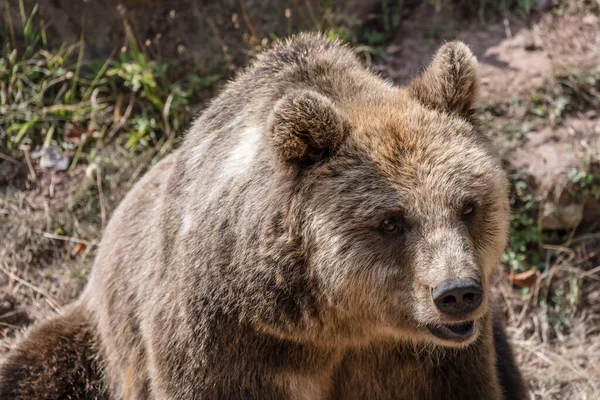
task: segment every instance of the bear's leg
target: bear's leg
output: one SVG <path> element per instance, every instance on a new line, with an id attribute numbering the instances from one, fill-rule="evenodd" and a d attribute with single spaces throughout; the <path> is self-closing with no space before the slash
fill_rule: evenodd
<path id="1" fill-rule="evenodd" d="M 494 345 L 496 353 L 496 366 L 500 385 L 505 399 L 510 400 L 523 400 L 527 398 L 527 391 L 523 379 L 514 359 L 513 353 L 507 338 L 505 329 L 497 315 L 494 319 L 493 333 L 494 331 Z"/>
<path id="2" fill-rule="evenodd" d="M 80 308 L 71 308 L 65 315 L 57 316 L 31 329 L 9 354 L 0 367 L 0 399 L 15 399 L 109 399 L 101 380 L 101 373 L 92 330 Z"/>

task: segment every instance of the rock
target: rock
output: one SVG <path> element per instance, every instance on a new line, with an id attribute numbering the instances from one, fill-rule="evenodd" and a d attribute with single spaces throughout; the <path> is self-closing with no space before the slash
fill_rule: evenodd
<path id="1" fill-rule="evenodd" d="M 58 147 L 54 145 L 49 146 L 44 148 L 31 154 L 33 159 L 40 159 L 39 163 L 42 168 L 46 169 L 50 169 L 58 171 L 65 171 L 69 166 L 69 159 L 62 153 Z"/>
<path id="2" fill-rule="evenodd" d="M 584 211 L 584 204 L 576 203 L 571 203 L 564 205 L 557 205 L 552 202 L 543 202 L 541 209 L 542 214 L 541 225 L 543 230 L 556 230 L 573 229 L 577 227 L 583 219 Z"/>

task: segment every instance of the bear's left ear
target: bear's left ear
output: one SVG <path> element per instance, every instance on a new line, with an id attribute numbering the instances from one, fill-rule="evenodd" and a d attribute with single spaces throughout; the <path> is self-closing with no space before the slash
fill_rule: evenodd
<path id="1" fill-rule="evenodd" d="M 344 140 L 349 129 L 349 124 L 345 118 L 330 99 L 312 90 L 296 90 L 286 95 L 277 102 L 268 120 L 268 132 L 273 146 L 280 159 L 286 163 L 306 166 L 326 158 L 337 150 Z"/>
<path id="2" fill-rule="evenodd" d="M 413 80 L 407 88 L 410 95 L 428 107 L 460 116 L 472 122 L 477 104 L 479 83 L 478 76 L 478 63 L 468 46 L 459 41 L 453 41 L 443 45 L 437 52 L 432 61 L 422 74 Z"/>

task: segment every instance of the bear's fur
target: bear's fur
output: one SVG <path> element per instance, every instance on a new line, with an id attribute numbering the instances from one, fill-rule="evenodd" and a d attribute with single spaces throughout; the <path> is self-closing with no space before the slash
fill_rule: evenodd
<path id="1" fill-rule="evenodd" d="M 318 35 L 300 35 L 276 45 L 226 87 L 192 126 L 181 148 L 155 166 L 124 199 L 106 229 L 88 285 L 80 299 L 62 315 L 36 326 L 13 350 L 0 370 L 1 398 L 220 399 L 398 399 L 476 399 L 524 398 L 525 391 L 500 323 L 493 323 L 488 286 L 506 241 L 509 214 L 505 173 L 474 119 L 477 96 L 477 62 L 467 47 L 458 41 L 442 45 L 430 66 L 406 88 L 399 88 L 367 71 L 347 48 Z M 460 343 L 436 337 L 428 327 L 463 322 L 440 314 L 432 300 L 432 289 L 445 279 L 472 278 L 484 287 L 483 304 L 470 316 L 476 333 Z"/>

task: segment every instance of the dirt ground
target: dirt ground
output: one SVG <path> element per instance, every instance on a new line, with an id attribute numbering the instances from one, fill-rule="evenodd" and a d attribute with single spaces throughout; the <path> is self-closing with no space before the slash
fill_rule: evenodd
<path id="1" fill-rule="evenodd" d="M 536 172 L 545 168 L 552 172 L 568 167 L 561 164 L 568 152 L 577 146 L 598 151 L 600 131 L 599 111 L 588 106 L 567 108 L 560 120 L 533 115 L 528 109 L 538 93 L 546 93 L 558 76 L 600 74 L 600 39 L 598 16 L 587 7 L 573 7 L 564 12 L 550 11 L 528 18 L 512 15 L 483 23 L 478 20 L 459 20 L 434 11 L 433 6 L 423 4 L 415 8 L 385 50 L 385 55 L 368 60 L 376 71 L 398 83 L 404 83 L 426 64 L 440 42 L 457 37 L 470 45 L 481 63 L 481 99 L 487 115 L 486 126 L 499 151 L 507 160 L 507 167 Z M 141 174 L 162 155 L 150 152 L 135 159 L 108 146 L 94 164 L 80 166 L 72 174 L 44 171 L 34 162 L 1 159 L 0 165 L 0 359 L 27 325 L 48 315 L 76 298 L 85 284 L 102 230 L 121 198 Z M 527 290 L 514 287 L 501 275 L 495 287 L 507 316 L 507 323 L 521 367 L 531 387 L 531 397 L 538 399 L 599 399 L 600 393 L 600 228 L 592 218 L 587 225 L 574 230 L 568 242 L 561 245 L 544 245 L 538 250 L 547 261 L 547 267 Z M 526 126 L 516 140 L 514 136 L 515 126 Z"/>

